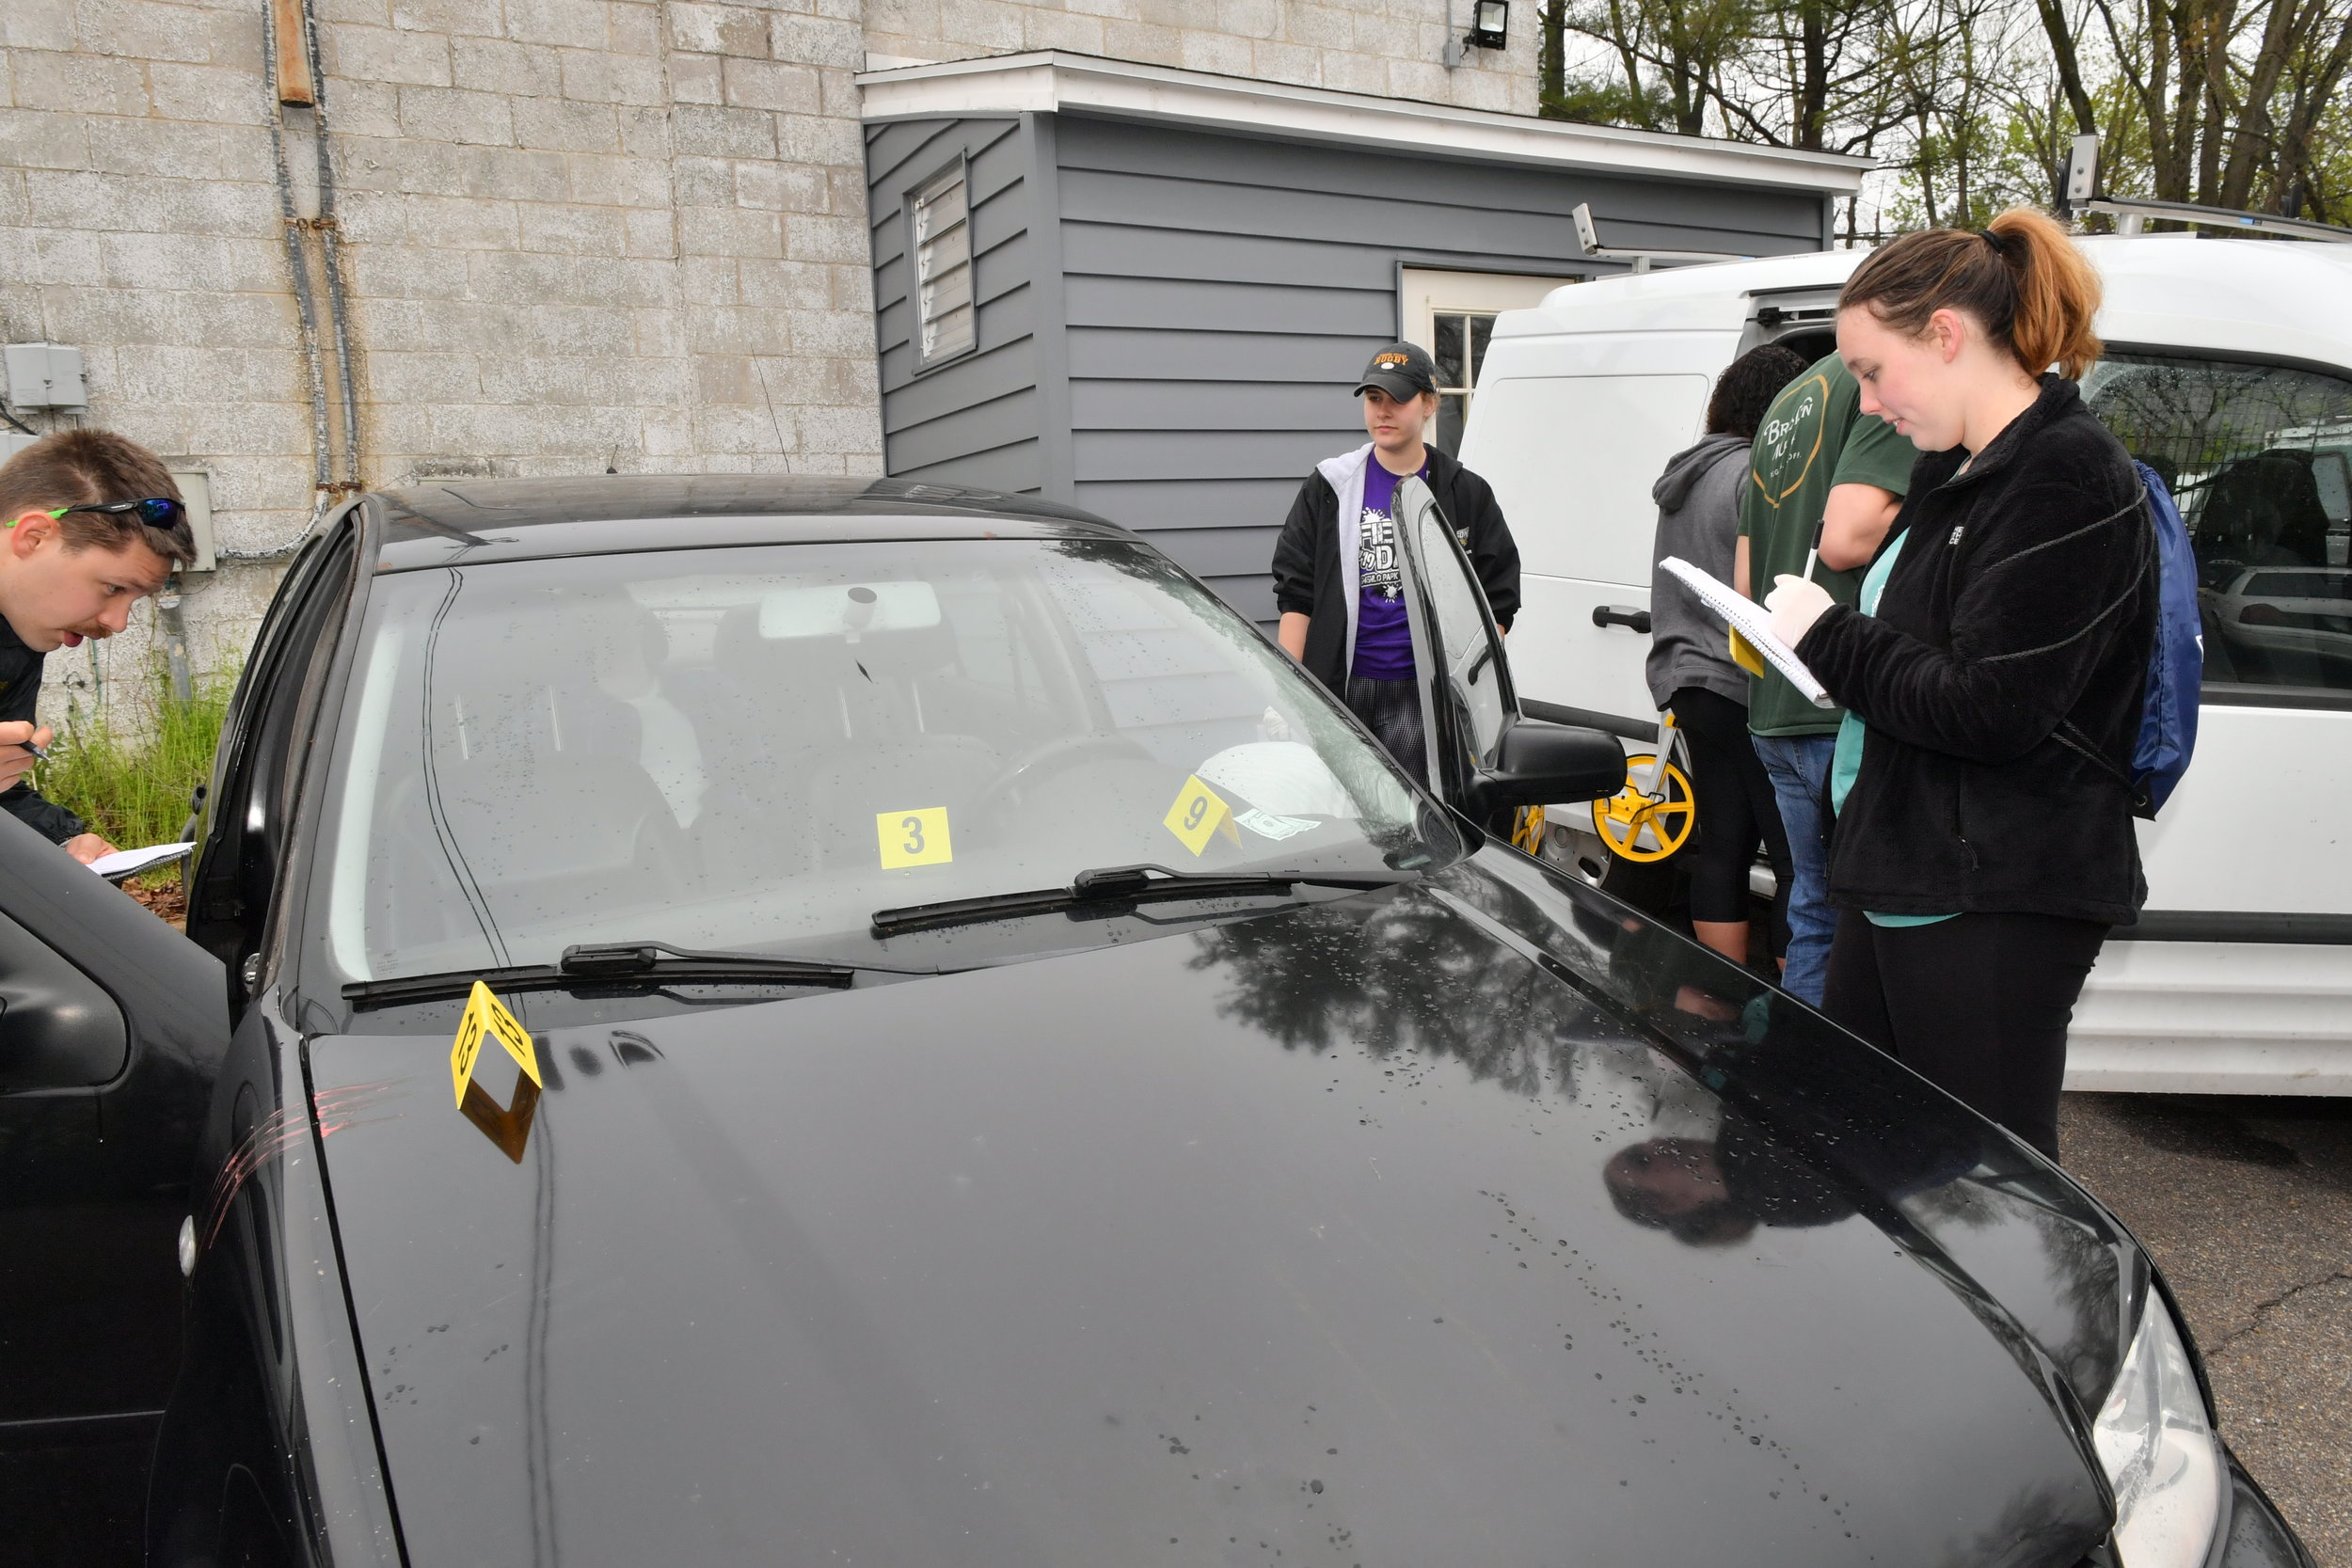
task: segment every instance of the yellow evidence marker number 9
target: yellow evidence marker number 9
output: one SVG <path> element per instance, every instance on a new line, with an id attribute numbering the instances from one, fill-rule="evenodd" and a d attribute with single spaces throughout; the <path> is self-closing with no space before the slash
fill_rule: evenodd
<path id="1" fill-rule="evenodd" d="M 1202 854 L 1209 839 L 1222 829 L 1238 843 L 1238 832 L 1231 826 L 1231 813 L 1228 804 L 1196 776 L 1190 776 L 1164 819 L 1164 825 L 1196 857 Z"/>
<path id="2" fill-rule="evenodd" d="M 517 1019 L 497 999 L 484 983 L 473 982 L 453 1044 L 451 1059 L 455 1101 L 462 1108 L 485 1035 L 496 1037 L 526 1076 L 543 1089 L 544 1084 L 530 1034 Z"/>
<path id="3" fill-rule="evenodd" d="M 876 818 L 881 865 L 884 870 L 950 863 L 953 855 L 947 811 L 944 807 L 878 814 Z"/>

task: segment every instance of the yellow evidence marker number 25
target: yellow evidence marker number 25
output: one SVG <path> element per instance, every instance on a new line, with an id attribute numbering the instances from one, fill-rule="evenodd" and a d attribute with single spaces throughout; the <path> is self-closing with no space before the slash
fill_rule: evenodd
<path id="1" fill-rule="evenodd" d="M 545 1088 L 530 1034 L 509 1009 L 501 1004 L 483 982 L 473 983 L 456 1035 L 450 1061 L 456 1101 L 462 1107 L 485 1035 L 494 1036 L 533 1084 Z"/>
<path id="2" fill-rule="evenodd" d="M 883 870 L 950 863 L 953 855 L 947 811 L 944 807 L 878 814 L 876 818 L 881 863 Z"/>

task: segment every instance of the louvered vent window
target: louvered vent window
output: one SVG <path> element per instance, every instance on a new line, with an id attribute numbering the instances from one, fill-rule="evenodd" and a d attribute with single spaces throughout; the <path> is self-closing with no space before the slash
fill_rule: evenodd
<path id="1" fill-rule="evenodd" d="M 970 237 L 964 169 L 960 166 L 918 190 L 912 204 L 917 290 L 917 368 L 927 368 L 971 351 L 976 341 Z"/>

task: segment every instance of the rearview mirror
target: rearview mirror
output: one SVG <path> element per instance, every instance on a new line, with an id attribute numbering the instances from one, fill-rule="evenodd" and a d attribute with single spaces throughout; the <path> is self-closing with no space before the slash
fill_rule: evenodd
<path id="1" fill-rule="evenodd" d="M 1493 767 L 1479 768 L 1470 782 L 1470 815 L 1481 819 L 1522 806 L 1575 802 L 1613 796 L 1623 787 L 1626 777 L 1625 752 L 1617 738 L 1603 732 L 1519 718 L 1502 729 Z"/>

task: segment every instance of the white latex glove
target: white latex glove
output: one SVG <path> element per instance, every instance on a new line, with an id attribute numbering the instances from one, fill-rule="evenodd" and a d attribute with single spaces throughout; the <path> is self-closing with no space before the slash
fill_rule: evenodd
<path id="1" fill-rule="evenodd" d="M 1824 587 L 1791 574 L 1777 575 L 1774 588 L 1762 602 L 1771 615 L 1771 626 L 1773 634 L 1792 650 L 1835 601 Z"/>

